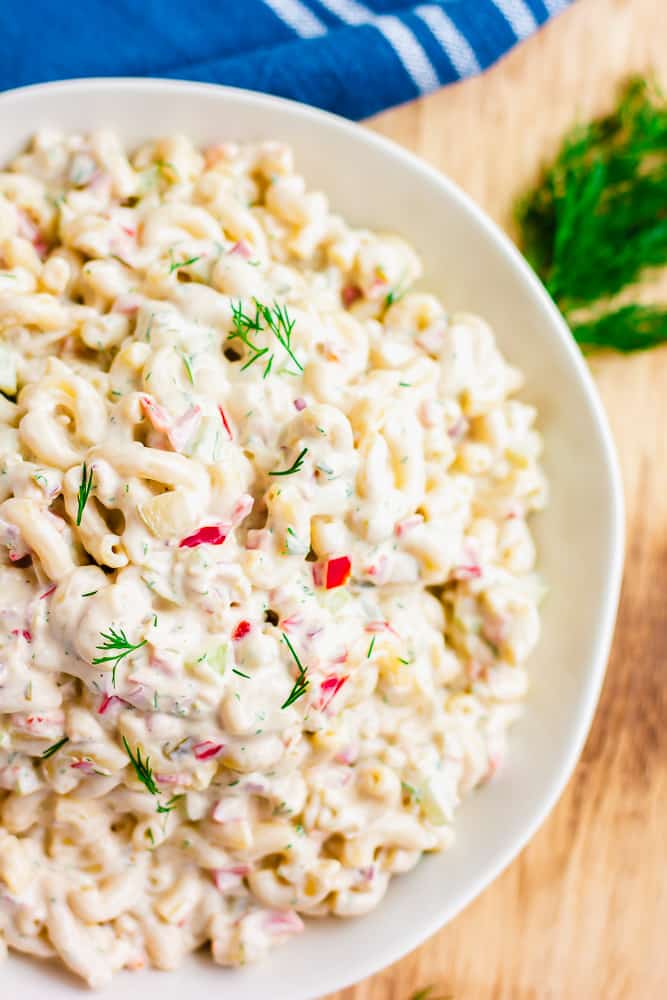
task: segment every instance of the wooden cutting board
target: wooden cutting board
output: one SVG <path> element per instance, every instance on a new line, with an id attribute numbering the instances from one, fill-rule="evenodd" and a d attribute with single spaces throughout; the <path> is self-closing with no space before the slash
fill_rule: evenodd
<path id="1" fill-rule="evenodd" d="M 503 875 L 447 927 L 399 963 L 355 987 L 331 996 L 328 1000 L 409 1000 L 417 990 L 433 984 L 432 998 L 466 1000 L 659 1000 L 667 995 L 667 543 L 667 347 L 634 357 L 597 356 L 591 364 L 613 428 L 622 464 L 626 494 L 628 538 L 624 588 L 613 651 L 599 708 L 583 756 L 561 801 L 535 838 Z M 542 158 L 555 149 L 564 130 L 577 116 L 587 118 L 611 106 L 618 84 L 627 74 L 655 69 L 667 91 L 667 0 L 581 0 L 486 74 L 372 119 L 369 126 L 406 146 L 451 176 L 512 234 L 511 210 L 516 196 L 534 177 Z M 667 301 L 665 275 L 657 292 Z"/>

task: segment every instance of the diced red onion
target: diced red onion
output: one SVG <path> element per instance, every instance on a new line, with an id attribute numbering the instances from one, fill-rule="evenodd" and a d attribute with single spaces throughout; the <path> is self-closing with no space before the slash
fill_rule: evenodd
<path id="1" fill-rule="evenodd" d="M 214 742 L 209 740 L 205 740 L 193 746 L 193 755 L 199 760 L 208 760 L 217 757 L 224 749 L 224 744 Z"/>

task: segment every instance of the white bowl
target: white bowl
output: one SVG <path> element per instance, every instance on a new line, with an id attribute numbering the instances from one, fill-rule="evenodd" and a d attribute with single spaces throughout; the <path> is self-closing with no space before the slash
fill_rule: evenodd
<path id="1" fill-rule="evenodd" d="M 623 538 L 622 488 L 609 429 L 588 369 L 552 301 L 513 245 L 453 183 L 400 148 L 349 122 L 298 104 L 228 88 L 163 80 L 78 80 L 23 89 L 0 95 L 0 163 L 19 151 L 34 130 L 45 125 L 84 131 L 103 124 L 115 127 L 129 145 L 176 130 L 203 144 L 222 139 L 280 138 L 289 142 L 310 185 L 325 190 L 337 211 L 354 224 L 402 233 L 420 250 L 425 266 L 423 285 L 440 294 L 449 308 L 477 312 L 492 323 L 504 353 L 526 373 L 526 397 L 538 406 L 545 443 L 545 468 L 551 484 L 551 506 L 535 521 L 541 568 L 551 592 L 543 607 L 543 637 L 530 665 L 532 682 L 525 714 L 510 734 L 511 756 L 499 776 L 464 802 L 456 822 L 456 845 L 445 854 L 426 857 L 412 873 L 395 878 L 380 908 L 360 920 L 311 921 L 305 934 L 273 952 L 263 964 L 237 971 L 224 970 L 197 956 L 173 974 L 122 973 L 102 996 L 134 1000 L 180 1000 L 192 990 L 244 1000 L 306 1000 L 344 987 L 401 957 L 448 921 L 499 874 L 537 829 L 561 793 L 582 748 L 596 704 L 612 635 L 622 570 Z M 78 984 L 48 964 L 12 957 L 0 970 L 1 995 L 56 999 L 82 995 Z"/>

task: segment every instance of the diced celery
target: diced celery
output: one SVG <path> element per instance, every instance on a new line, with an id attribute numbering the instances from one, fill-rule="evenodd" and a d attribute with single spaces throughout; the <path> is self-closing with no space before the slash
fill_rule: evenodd
<path id="1" fill-rule="evenodd" d="M 219 417 L 203 416 L 200 422 L 197 435 L 184 447 L 184 453 L 201 461 L 206 464 L 212 464 L 220 460 L 222 453 L 222 446 L 227 437 Z"/>
<path id="2" fill-rule="evenodd" d="M 213 670 L 223 674 L 228 664 L 229 646 L 228 642 L 222 642 L 207 652 L 207 661 Z"/>

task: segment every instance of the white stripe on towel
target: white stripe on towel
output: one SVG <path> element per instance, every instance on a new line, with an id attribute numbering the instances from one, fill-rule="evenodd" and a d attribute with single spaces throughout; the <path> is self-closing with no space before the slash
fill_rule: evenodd
<path id="1" fill-rule="evenodd" d="M 312 38 L 324 35 L 327 30 L 325 24 L 302 3 L 298 0 L 264 0 L 265 4 L 271 8 L 273 12 L 302 38 Z"/>
<path id="2" fill-rule="evenodd" d="M 510 25 L 514 33 L 518 39 L 523 39 L 534 32 L 538 26 L 532 13 L 524 1 L 525 0 L 491 0 L 494 4 L 502 13 Z"/>
<path id="3" fill-rule="evenodd" d="M 360 25 L 366 23 L 370 23 L 373 19 L 373 14 L 366 6 L 359 3 L 354 0 L 320 0 L 321 5 L 325 7 L 342 20 L 353 25 Z"/>
<path id="4" fill-rule="evenodd" d="M 436 72 L 426 53 L 416 36 L 398 17 L 391 15 L 376 16 L 364 5 L 354 0 L 319 0 L 320 4 L 326 8 L 346 23 L 357 26 L 367 24 L 376 28 L 385 38 L 392 47 L 421 94 L 428 93 L 438 88 L 439 80 Z"/>
<path id="5" fill-rule="evenodd" d="M 415 11 L 426 24 L 435 38 L 443 48 L 460 77 L 467 77 L 481 72 L 481 67 L 474 51 L 465 37 L 441 8 L 429 4 L 416 7 Z"/>
<path id="6" fill-rule="evenodd" d="M 390 15 L 376 17 L 372 23 L 384 36 L 391 45 L 420 92 L 424 94 L 435 90 L 440 86 L 437 74 L 426 53 L 413 32 L 396 17 Z"/>

